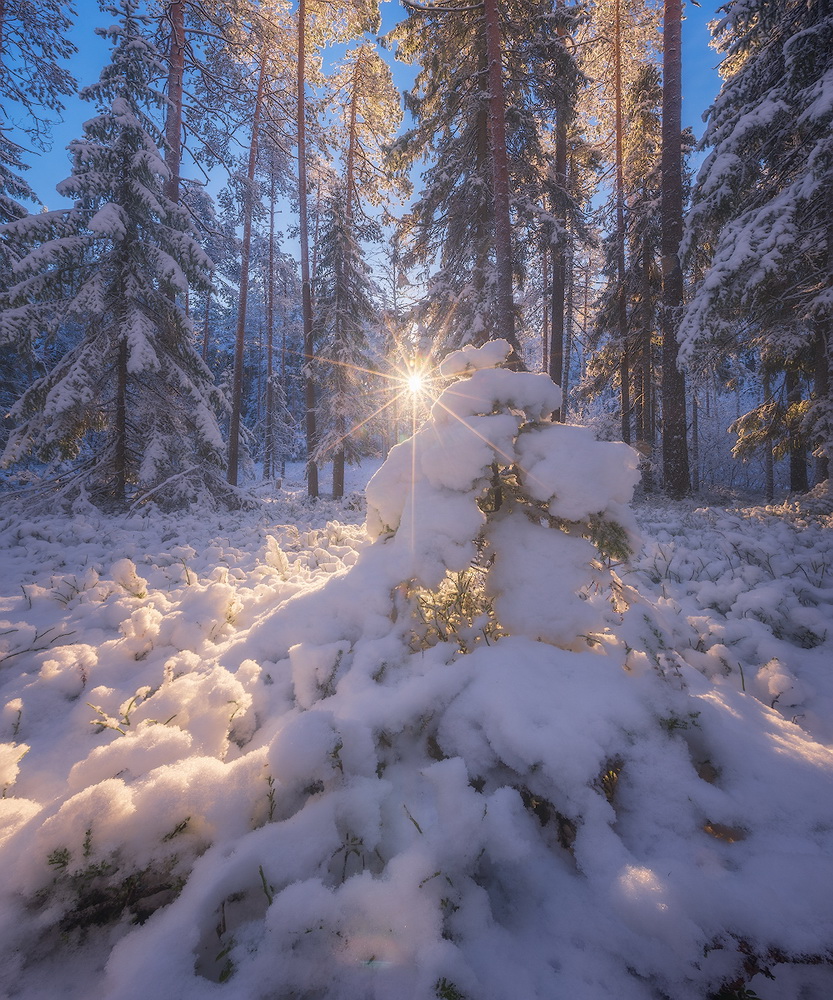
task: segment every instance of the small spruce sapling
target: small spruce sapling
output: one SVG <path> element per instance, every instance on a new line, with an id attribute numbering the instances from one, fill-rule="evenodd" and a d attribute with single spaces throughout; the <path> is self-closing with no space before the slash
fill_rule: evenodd
<path id="1" fill-rule="evenodd" d="M 625 444 L 597 441 L 589 429 L 556 423 L 551 418 L 562 402 L 560 390 L 546 375 L 512 371 L 498 367 L 506 361 L 510 348 L 506 341 L 493 341 L 480 348 L 466 348 L 450 356 L 441 367 L 441 375 L 453 380 L 434 403 L 429 419 L 411 439 L 395 447 L 368 487 L 368 528 L 371 535 L 384 536 L 401 559 L 407 593 L 414 605 L 416 649 L 454 637 L 463 652 L 506 634 L 524 635 L 566 648 L 584 648 L 589 633 L 604 628 L 602 609 L 590 592 L 603 592 L 610 581 L 611 561 L 627 558 L 635 542 L 634 521 L 626 507 L 639 476 L 637 454 Z"/>

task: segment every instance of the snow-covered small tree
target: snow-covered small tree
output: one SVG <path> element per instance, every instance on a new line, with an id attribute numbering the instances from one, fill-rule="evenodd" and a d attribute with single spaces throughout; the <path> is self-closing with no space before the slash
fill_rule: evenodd
<path id="1" fill-rule="evenodd" d="M 163 68 L 145 36 L 135 0 L 124 0 L 118 7 L 106 9 L 119 20 L 101 33 L 113 41 L 112 60 L 82 96 L 99 104 L 99 113 L 85 124 L 84 137 L 70 144 L 74 170 L 58 191 L 75 199 L 74 207 L 32 216 L 5 227 L 12 238 L 29 241 L 31 250 L 19 263 L 2 318 L 4 332 L 25 341 L 77 318 L 84 331 L 79 342 L 24 394 L 11 413 L 18 423 L 7 445 L 3 461 L 13 463 L 32 453 L 42 460 L 76 460 L 76 481 L 99 500 L 119 503 L 143 495 L 171 505 L 186 503 L 202 489 L 216 496 L 221 489 L 222 443 L 216 417 L 223 401 L 192 344 L 192 328 L 183 303 L 190 283 L 204 285 L 212 265 L 192 236 L 187 214 L 162 193 L 167 171 L 157 148 L 158 130 L 150 114 L 165 103 L 153 85 Z"/>

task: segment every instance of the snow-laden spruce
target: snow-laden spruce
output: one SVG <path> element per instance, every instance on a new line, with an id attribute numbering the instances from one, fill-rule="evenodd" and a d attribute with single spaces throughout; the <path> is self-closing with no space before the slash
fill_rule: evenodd
<path id="1" fill-rule="evenodd" d="M 57 189 L 75 201 L 74 207 L 30 216 L 4 226 L 5 238 L 29 250 L 15 266 L 15 278 L 2 303 L 0 338 L 33 353 L 47 353 L 42 342 L 69 326 L 79 332 L 70 347 L 31 385 L 10 412 L 16 423 L 1 460 L 8 465 L 33 455 L 70 482 L 99 501 L 121 503 L 145 496 L 170 506 L 182 506 L 197 497 L 230 496 L 222 477 L 224 447 L 216 417 L 225 403 L 192 344 L 192 325 L 184 306 L 189 286 L 204 285 L 213 265 L 195 242 L 187 212 L 163 195 L 163 181 L 168 173 L 157 146 L 162 139 L 148 111 L 167 102 L 152 86 L 162 69 L 161 59 L 141 32 L 142 21 L 132 0 L 126 0 L 118 11 L 119 22 L 101 33 L 113 42 L 112 58 L 96 84 L 83 90 L 82 96 L 98 103 L 99 113 L 84 125 L 84 137 L 70 143 L 73 172 Z"/>
<path id="2" fill-rule="evenodd" d="M 717 670 L 696 671 L 693 648 L 661 648 L 682 608 L 665 597 L 654 606 L 618 579 L 605 552 L 622 554 L 635 539 L 626 503 L 636 477 L 636 455 L 623 445 L 597 442 L 587 430 L 549 422 L 560 395 L 547 377 L 498 369 L 506 344 L 453 354 L 444 367 L 451 382 L 414 438 L 397 447 L 368 486 L 368 540 L 334 526 L 305 540 L 311 560 L 343 567 L 318 587 L 291 554 L 300 538 L 254 536 L 261 560 L 238 569 L 231 553 L 246 542 L 238 532 L 199 552 L 178 542 L 144 569 L 139 544 L 109 565 L 24 590 L 33 624 L 27 636 L 8 633 L 2 692 L 4 816 L 0 897 L 0 985 L 9 996 L 84 995 L 119 1000 L 149 996 L 358 1000 L 398 998 L 696 1000 L 771 965 L 778 989 L 764 1000 L 823 1000 L 832 937 L 833 753 Z M 65 606 L 82 642 L 43 649 L 46 607 Z M 22 524 L 15 529 L 38 551 L 51 552 L 48 529 Z"/>

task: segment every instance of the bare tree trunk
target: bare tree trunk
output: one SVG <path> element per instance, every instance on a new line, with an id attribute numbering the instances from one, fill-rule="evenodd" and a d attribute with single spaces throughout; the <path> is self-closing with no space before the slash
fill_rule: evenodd
<path id="1" fill-rule="evenodd" d="M 282 406 L 288 409 L 289 393 L 288 389 L 287 354 L 287 326 L 286 303 L 287 287 L 284 279 L 284 296 L 281 307 L 281 331 L 282 335 L 281 358 L 281 370 Z M 282 435 L 280 473 L 282 482 L 286 473 L 287 444 L 285 431 Z M 286 425 L 286 418 L 282 415 L 282 424 Z"/>
<path id="2" fill-rule="evenodd" d="M 170 38 L 168 52 L 168 84 L 167 88 L 168 104 L 165 123 L 165 150 L 164 159 L 170 175 L 164 179 L 164 194 L 175 203 L 179 202 L 179 193 L 182 147 L 183 85 L 185 58 L 185 39 L 184 20 L 185 0 L 170 0 L 167 6 L 166 16 L 170 26 Z"/>
<path id="3" fill-rule="evenodd" d="M 555 140 L 555 174 L 558 204 L 555 213 L 560 223 L 559 245 L 553 248 L 552 259 L 552 308 L 549 375 L 558 386 L 563 388 L 564 366 L 564 337 L 566 281 L 566 211 L 567 161 L 567 135 L 566 110 L 563 105 L 557 109 Z M 554 414 L 554 419 L 561 421 L 561 409 Z"/>
<path id="4" fill-rule="evenodd" d="M 362 57 L 361 52 L 355 62 L 353 69 L 348 130 L 348 142 L 345 166 L 346 170 L 345 215 L 348 228 L 352 226 L 354 211 L 355 161 L 358 91 Z M 340 414 L 336 430 L 339 440 L 339 444 L 333 458 L 333 499 L 339 499 L 344 496 L 345 480 L 345 450 L 344 439 L 346 432 L 343 418 Z M 342 325 L 342 307 L 341 296 L 344 289 L 343 281 L 339 280 L 336 283 L 336 343 L 343 343 L 346 338 Z"/>
<path id="5" fill-rule="evenodd" d="M 203 332 L 202 353 L 201 351 L 202 360 L 207 363 L 208 357 L 209 340 L 210 332 L 210 306 L 212 290 L 210 287 L 206 293 Z"/>
<path id="6" fill-rule="evenodd" d="M 319 497 L 318 469 L 313 459 L 317 441 L 315 387 L 312 371 L 314 352 L 313 317 L 309 257 L 307 192 L 305 109 L 305 56 L 306 0 L 299 0 L 298 12 L 297 87 L 297 122 L 299 229 L 301 260 L 303 340 L 305 368 L 304 382 L 308 493 L 310 497 Z"/>
<path id="7" fill-rule="evenodd" d="M 114 499 L 118 501 L 124 501 L 126 497 L 127 467 L 127 372 L 128 353 L 126 341 L 122 339 L 119 344 L 117 358 L 117 372 L 115 426 L 114 479 Z"/>
<path id="8" fill-rule="evenodd" d="M 790 491 L 805 494 L 809 488 L 805 440 L 798 426 L 793 426 L 787 430 L 791 437 L 789 448 Z M 785 378 L 785 384 L 788 408 L 801 403 L 801 386 L 799 376 L 794 366 L 791 364 L 786 367 Z"/>
<path id="9" fill-rule="evenodd" d="M 699 467 L 699 406 L 696 388 L 692 392 L 692 416 L 691 443 L 692 447 L 691 454 L 691 488 L 694 493 L 698 493 L 700 488 Z"/>
<path id="10" fill-rule="evenodd" d="M 665 490 L 672 497 L 680 498 L 689 491 L 689 470 L 686 425 L 685 380 L 678 367 L 678 345 L 676 336 L 683 299 L 683 277 L 679 254 L 682 230 L 681 65 L 681 36 L 682 0 L 664 0 L 663 36 L 664 40 L 662 113 L 661 196 L 663 300 L 662 321 L 662 379 L 663 473 Z"/>
<path id="11" fill-rule="evenodd" d="M 650 245 L 646 237 L 643 248 L 643 309 L 640 353 L 641 357 L 640 374 L 640 394 L 642 402 L 642 439 L 647 461 L 643 475 L 643 486 L 646 493 L 652 493 L 654 488 L 653 471 L 653 456 L 655 440 L 655 422 L 653 388 L 653 362 L 652 337 L 654 322 L 653 295 L 650 270 L 652 253 Z"/>
<path id="12" fill-rule="evenodd" d="M 545 373 L 549 372 L 549 348 L 550 344 L 549 321 L 549 298 L 550 294 L 549 281 L 549 267 L 550 253 L 549 248 L 545 245 L 541 257 L 543 294 L 542 299 L 542 360 L 541 371 Z"/>
<path id="13" fill-rule="evenodd" d="M 830 372 L 829 339 L 825 330 L 818 329 L 814 342 L 814 394 L 817 401 L 828 401 L 830 397 Z M 815 472 L 815 481 L 817 485 L 829 479 L 829 459 L 827 455 L 822 455 L 817 460 Z M 822 440 L 819 444 L 830 447 L 832 442 Z"/>
<path id="14" fill-rule="evenodd" d="M 270 216 L 266 305 L 267 347 L 266 367 L 267 371 L 264 463 L 263 479 L 271 479 L 274 474 L 274 411 L 273 358 L 274 327 L 275 243 L 275 209 L 276 189 L 274 168 L 272 170 L 270 180 Z"/>
<path id="15" fill-rule="evenodd" d="M 765 466 L 765 498 L 768 503 L 772 503 L 774 496 L 774 460 L 771 442 L 768 435 L 765 444 L 764 460 Z M 762 374 L 763 380 L 763 401 L 766 406 L 771 405 L 772 397 L 771 371 L 768 363 L 764 362 Z"/>
<path id="16" fill-rule="evenodd" d="M 501 336 L 508 341 L 519 356 L 520 352 L 516 335 L 513 293 L 512 245 L 508 159 L 506 139 L 505 102 L 502 74 L 502 46 L 498 0 L 484 0 L 484 16 L 486 40 L 489 90 L 489 130 L 491 141 L 493 188 L 494 230 L 494 248 L 496 265 L 498 328 Z"/>
<path id="17" fill-rule="evenodd" d="M 624 205 L 625 201 L 623 140 L 624 136 L 622 47 L 621 0 L 616 0 L 613 44 L 614 48 L 615 145 L 615 216 L 616 220 L 617 318 L 617 330 L 620 347 L 620 396 L 622 441 L 631 443 L 630 362 L 628 348 L 627 310 L 625 281 L 625 237 Z"/>
<path id="18" fill-rule="evenodd" d="M 561 386 L 562 390 L 562 404 L 559 412 L 561 421 L 567 422 L 568 402 L 571 380 L 571 367 L 573 332 L 575 308 L 574 254 L 572 250 L 567 255 L 565 263 L 566 272 L 569 276 L 566 291 L 567 297 L 565 314 L 563 375 Z"/>
<path id="19" fill-rule="evenodd" d="M 245 333 L 251 248 L 252 213 L 254 194 L 253 189 L 256 169 L 258 136 L 264 96 L 268 51 L 264 51 L 261 56 L 248 161 L 247 178 L 244 200 L 240 287 L 235 343 L 234 367 L 232 389 L 232 406 L 229 433 L 229 447 L 227 481 L 234 486 L 238 484 L 240 429 L 242 406 Z"/>

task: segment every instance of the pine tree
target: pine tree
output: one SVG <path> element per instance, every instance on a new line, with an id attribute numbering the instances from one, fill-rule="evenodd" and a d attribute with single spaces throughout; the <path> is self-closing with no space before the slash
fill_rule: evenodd
<path id="1" fill-rule="evenodd" d="M 659 40 L 657 7 L 642 0 L 596 0 L 581 34 L 583 70 L 595 83 L 581 94 L 581 109 L 591 123 L 590 133 L 596 140 L 609 167 L 612 179 L 602 214 L 608 218 L 612 232 L 608 243 L 609 261 L 606 271 L 608 279 L 608 302 L 599 333 L 607 333 L 606 353 L 614 359 L 618 375 L 622 440 L 629 443 L 632 435 L 633 399 L 639 397 L 638 387 L 632 384 L 635 354 L 630 334 L 628 274 L 633 268 L 637 249 L 630 245 L 628 229 L 631 201 L 639 189 L 632 176 L 627 178 L 626 154 L 629 141 L 638 125 L 630 116 L 629 98 L 644 67 L 657 65 Z M 605 367 L 612 367 L 609 358 Z"/>
<path id="2" fill-rule="evenodd" d="M 65 36 L 72 24 L 66 5 L 50 0 L 27 1 L 3 0 L 0 4 L 0 226 L 28 215 L 22 202 L 37 203 L 37 195 L 23 175 L 28 166 L 25 160 L 21 137 L 40 150 L 48 149 L 49 129 L 49 113 L 59 114 L 63 109 L 61 98 L 73 92 L 76 84 L 72 75 L 61 63 L 77 50 Z M 32 369 L 34 360 L 30 354 L 20 355 L 10 346 L 0 341 L 0 408 L 4 414 L 27 385 L 27 374 Z M 8 232 L 0 236 L 0 287 L 8 286 L 12 267 L 26 249 L 20 247 Z"/>
<path id="3" fill-rule="evenodd" d="M 201 493 L 231 499 L 221 485 L 222 443 L 215 415 L 223 401 L 191 343 L 192 328 L 183 303 L 189 283 L 205 284 L 211 264 L 193 239 L 186 213 L 162 193 L 167 171 L 158 150 L 159 132 L 150 114 L 165 102 L 152 84 L 164 71 L 157 53 L 147 39 L 135 0 L 124 0 L 109 11 L 119 22 L 100 33 L 113 41 L 112 60 L 102 71 L 99 82 L 83 91 L 84 98 L 98 102 L 99 113 L 85 125 L 84 137 L 70 144 L 74 171 L 59 187 L 60 194 L 75 198 L 74 207 L 33 216 L 6 227 L 15 239 L 27 239 L 33 247 L 19 264 L 2 327 L 24 340 L 76 319 L 84 330 L 77 344 L 25 393 L 12 412 L 18 422 L 5 451 L 4 462 L 16 462 L 30 453 L 47 462 L 74 461 L 74 489 L 86 488 L 97 502 L 120 504 L 145 497 L 169 506 L 181 506 Z"/>
<path id="4" fill-rule="evenodd" d="M 393 165 L 400 170 L 408 169 L 427 156 L 432 163 L 423 174 L 423 190 L 403 224 L 411 245 L 404 263 L 418 267 L 427 281 L 427 295 L 416 316 L 440 354 L 464 343 L 482 343 L 524 327 L 515 304 L 511 323 L 508 284 L 519 286 L 527 260 L 544 235 L 551 242 L 558 227 L 548 204 L 554 186 L 544 140 L 552 126 L 556 105 L 568 103 L 558 88 L 577 86 L 578 77 L 574 59 L 560 33 L 573 25 L 573 8 L 553 10 L 532 0 L 512 0 L 486 12 L 475 6 L 453 7 L 408 3 L 409 15 L 388 37 L 398 45 L 397 57 L 422 64 L 413 89 L 406 97 L 406 106 L 417 122 L 395 145 Z M 512 281 L 508 281 L 506 244 L 510 245 Z M 505 142 L 500 139 L 500 119 L 505 118 Z"/>
<path id="5" fill-rule="evenodd" d="M 323 362 L 318 381 L 318 421 L 319 435 L 314 458 L 317 464 L 333 459 L 333 495 L 337 498 L 344 495 L 344 463 L 358 460 L 360 454 L 352 430 L 365 422 L 370 413 L 367 388 L 368 374 L 371 369 L 370 330 L 378 315 L 376 292 L 359 240 L 379 239 L 378 227 L 367 223 L 357 223 L 346 210 L 346 187 L 337 182 L 326 200 L 318 250 L 318 277 L 315 288 L 317 357 Z"/>
<path id="6" fill-rule="evenodd" d="M 347 366 L 368 368 L 367 325 L 379 313 L 373 300 L 376 295 L 359 241 L 379 236 L 368 214 L 368 206 L 382 206 L 393 190 L 403 191 L 407 185 L 403 180 L 391 177 L 384 169 L 387 144 L 391 141 L 402 119 L 400 99 L 392 80 L 390 68 L 369 43 L 362 43 L 349 51 L 330 79 L 329 103 L 338 117 L 333 143 L 343 162 L 343 176 L 330 193 L 319 253 L 317 281 L 323 296 L 318 313 L 319 354 L 328 362 L 321 380 L 323 392 L 319 408 L 324 419 L 317 451 L 317 461 L 333 458 L 333 497 L 344 495 L 344 462 L 355 456 L 355 444 L 349 440 L 351 426 L 362 422 L 360 396 L 356 391 L 356 374 L 350 375 Z M 341 212 L 344 218 L 336 219 L 333 212 Z"/>
<path id="7" fill-rule="evenodd" d="M 713 26 L 714 44 L 723 55 L 721 72 L 726 80 L 709 114 L 704 144 L 711 149 L 698 178 L 687 236 L 689 248 L 711 247 L 710 261 L 687 309 L 680 333 L 684 352 L 690 357 L 698 347 L 724 350 L 755 346 L 771 371 L 774 363 L 788 374 L 801 365 L 813 368 L 813 393 L 802 405 L 803 419 L 794 424 L 793 454 L 800 453 L 808 436 L 821 456 L 828 455 L 833 439 L 833 403 L 830 397 L 830 328 L 833 311 L 829 292 L 833 270 L 833 106 L 827 97 L 833 76 L 833 7 L 828 0 L 772 2 L 765 0 L 737 0 L 726 5 L 723 17 Z M 823 479 L 828 474 L 822 461 L 817 474 Z"/>

